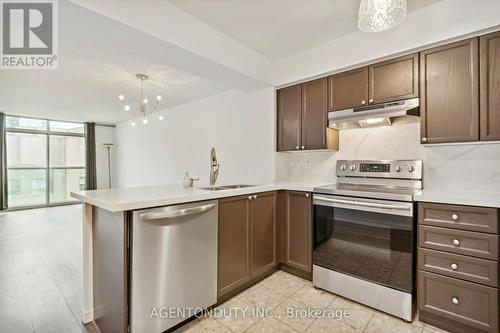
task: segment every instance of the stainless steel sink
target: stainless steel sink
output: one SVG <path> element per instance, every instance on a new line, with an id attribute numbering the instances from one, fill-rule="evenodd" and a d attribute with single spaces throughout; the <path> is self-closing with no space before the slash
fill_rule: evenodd
<path id="1" fill-rule="evenodd" d="M 215 191 L 222 190 L 237 189 L 251 187 L 257 186 L 255 185 L 236 184 L 232 185 L 217 186 L 203 187 L 199 189 Z"/>
<path id="2" fill-rule="evenodd" d="M 258 185 L 252 185 L 238 184 L 234 184 L 236 185 L 231 185 L 219 186 L 227 189 L 236 189 L 243 188 L 254 187 Z"/>

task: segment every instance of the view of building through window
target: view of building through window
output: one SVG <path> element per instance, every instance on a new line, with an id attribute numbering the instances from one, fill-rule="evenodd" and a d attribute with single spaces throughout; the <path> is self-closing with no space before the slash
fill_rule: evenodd
<path id="1" fill-rule="evenodd" d="M 85 152 L 84 125 L 80 123 L 74 123 L 8 116 L 6 120 L 7 139 L 6 144 L 7 159 L 8 199 L 8 204 L 10 208 L 47 205 L 73 201 L 70 195 L 70 191 L 77 191 L 85 189 Z"/>

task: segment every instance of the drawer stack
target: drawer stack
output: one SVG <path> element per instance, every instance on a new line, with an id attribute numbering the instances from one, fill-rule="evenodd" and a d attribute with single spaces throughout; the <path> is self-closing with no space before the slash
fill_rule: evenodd
<path id="1" fill-rule="evenodd" d="M 420 320 L 454 333 L 499 332 L 499 298 L 498 287 L 499 261 L 498 210 L 494 208 L 488 208 L 428 203 L 419 203 L 418 216 L 418 283 L 417 287 L 419 314 Z"/>

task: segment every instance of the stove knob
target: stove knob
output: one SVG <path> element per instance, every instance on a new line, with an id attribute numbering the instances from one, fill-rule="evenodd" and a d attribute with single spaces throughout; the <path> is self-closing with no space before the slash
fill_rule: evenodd
<path id="1" fill-rule="evenodd" d="M 400 166 L 396 166 L 395 170 L 396 172 L 400 172 L 404 169 Z"/>
<path id="2" fill-rule="evenodd" d="M 356 165 L 351 165 L 350 168 L 351 171 L 355 171 L 356 169 Z"/>
<path id="3" fill-rule="evenodd" d="M 343 164 L 341 166 L 340 164 L 340 168 L 343 172 L 344 171 L 347 169 L 347 165 Z"/>
<path id="4" fill-rule="evenodd" d="M 410 166 L 408 169 L 409 172 L 411 172 L 415 171 L 415 167 L 414 166 Z"/>

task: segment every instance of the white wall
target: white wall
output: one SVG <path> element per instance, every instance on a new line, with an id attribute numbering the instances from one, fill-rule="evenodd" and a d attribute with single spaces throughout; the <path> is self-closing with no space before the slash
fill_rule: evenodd
<path id="1" fill-rule="evenodd" d="M 270 88 L 258 92 L 250 93 L 231 91 L 220 94 L 162 111 L 165 118 L 162 122 L 152 117 L 146 126 L 139 122 L 136 127 L 131 127 L 129 122 L 119 123 L 116 129 L 117 145 L 118 187 L 124 187 L 182 183 L 184 172 L 189 171 L 192 177 L 200 178 L 200 184 L 209 184 L 210 148 L 216 147 L 218 160 L 221 165 L 218 183 L 245 182 L 268 182 L 273 180 L 275 171 L 274 134 L 274 90 Z"/>
<path id="2" fill-rule="evenodd" d="M 96 143 L 96 161 L 97 183 L 97 189 L 104 189 L 109 188 L 108 175 L 108 163 L 107 150 L 103 144 L 106 143 L 115 143 L 115 128 L 113 127 L 96 125 L 95 129 Z M 112 187 L 116 187 L 116 145 L 111 148 L 111 183 Z"/>
<path id="3" fill-rule="evenodd" d="M 424 183 L 427 188 L 494 190 L 500 189 L 500 144 L 480 144 L 449 146 L 420 146 L 419 123 L 414 124 L 368 129 L 342 131 L 340 135 L 340 152 L 275 153 L 275 99 L 273 89 L 269 88 L 258 92 L 246 93 L 230 91 L 163 111 L 165 118 L 162 123 L 153 120 L 145 127 L 140 124 L 134 129 L 127 123 L 118 124 L 116 131 L 117 143 L 118 186 L 122 187 L 180 183 L 185 171 L 189 171 L 192 176 L 199 177 L 204 184 L 208 183 L 210 146 L 216 146 L 221 167 L 220 182 L 263 182 L 275 179 L 292 181 L 309 180 L 335 182 L 335 164 L 337 159 L 424 159 Z M 273 63 L 273 80 L 276 85 L 283 85 L 381 59 L 452 39 L 500 25 L 500 0 L 471 1 L 467 0 L 443 0 L 410 13 L 405 21 L 398 28 L 379 34 L 357 32 L 285 58 Z"/>
<path id="4" fill-rule="evenodd" d="M 451 145 L 420 145 L 420 127 L 418 123 L 403 125 L 365 129 L 344 130 L 340 132 L 340 150 L 334 153 L 330 152 L 277 153 L 280 157 L 288 161 L 287 175 L 290 180 L 303 181 L 311 180 L 329 182 L 335 182 L 335 168 L 337 160 L 346 159 L 422 159 L 424 166 L 424 187 L 428 189 L 449 189 L 499 191 L 500 187 L 500 143 Z"/>

